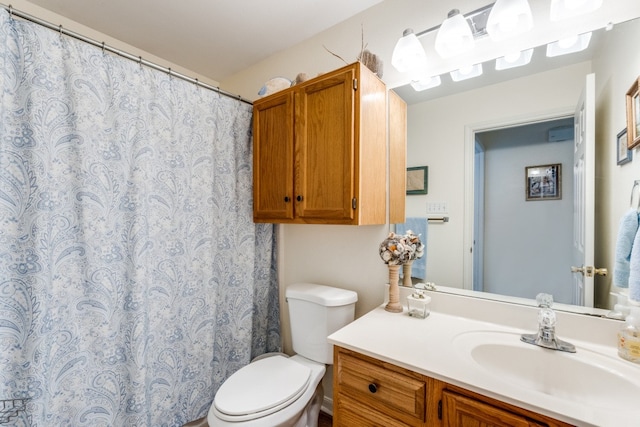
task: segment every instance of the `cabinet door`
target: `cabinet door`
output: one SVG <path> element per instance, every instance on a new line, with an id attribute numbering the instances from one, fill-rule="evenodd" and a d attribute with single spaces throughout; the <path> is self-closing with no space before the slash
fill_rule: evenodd
<path id="1" fill-rule="evenodd" d="M 443 404 L 443 422 L 444 427 L 522 427 L 543 426 L 527 418 L 504 410 L 471 398 L 453 393 L 445 390 L 442 394 Z"/>
<path id="2" fill-rule="evenodd" d="M 355 91 L 354 86 L 354 68 L 329 76 L 312 84 L 306 85 L 295 92 L 295 160 L 295 208 L 297 216 L 304 219 L 319 219 L 334 220 L 334 223 L 351 223 L 355 215 L 355 210 L 353 206 L 355 194 L 354 137 Z"/>
<path id="3" fill-rule="evenodd" d="M 406 199 L 406 152 L 407 130 L 407 109 L 406 102 L 399 97 L 394 91 L 389 91 L 388 95 L 389 111 L 389 143 L 390 147 L 389 154 L 389 224 L 404 223 L 406 219 L 405 211 Z"/>
<path id="4" fill-rule="evenodd" d="M 256 102 L 254 105 L 253 142 L 254 140 L 253 155 L 254 198 L 253 202 L 254 222 L 265 222 L 278 219 L 292 219 L 294 215 L 293 188 L 293 96 L 292 92 L 287 93 L 264 102 Z"/>

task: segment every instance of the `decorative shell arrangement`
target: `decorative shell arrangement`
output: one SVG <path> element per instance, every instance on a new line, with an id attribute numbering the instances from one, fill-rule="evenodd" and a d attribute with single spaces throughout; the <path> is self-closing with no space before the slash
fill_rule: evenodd
<path id="1" fill-rule="evenodd" d="M 412 230 L 408 230 L 404 237 L 406 241 L 406 245 L 410 251 L 410 260 L 414 260 L 420 258 L 424 255 L 424 250 L 425 246 L 421 241 L 419 235 L 414 234 Z"/>
<path id="2" fill-rule="evenodd" d="M 421 258 L 424 254 L 424 245 L 420 240 L 419 236 L 415 234 L 410 230 L 407 230 L 407 234 L 401 235 L 391 232 L 385 240 L 380 244 L 379 251 L 380 258 L 387 264 L 392 265 L 402 265 L 409 261 Z"/>

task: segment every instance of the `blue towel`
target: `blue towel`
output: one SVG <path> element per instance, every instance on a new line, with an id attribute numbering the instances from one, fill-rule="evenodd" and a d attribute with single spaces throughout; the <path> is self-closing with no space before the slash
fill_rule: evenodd
<path id="1" fill-rule="evenodd" d="M 404 224 L 395 224 L 395 234 L 406 234 L 409 229 L 415 234 L 419 236 L 421 241 L 425 245 L 424 254 L 422 257 L 415 260 L 412 265 L 412 277 L 426 280 L 426 270 L 427 248 L 427 227 L 428 221 L 426 217 L 408 217 Z"/>
<path id="2" fill-rule="evenodd" d="M 620 221 L 616 244 L 615 255 L 615 259 L 613 279 L 613 284 L 618 287 L 625 288 L 629 288 L 630 265 L 632 250 L 639 226 L 638 212 L 632 208 L 622 216 Z"/>
<path id="3" fill-rule="evenodd" d="M 638 231 L 635 236 L 631 253 L 630 262 L 629 285 L 628 283 L 629 290 L 628 299 L 633 302 L 640 304 L 640 231 Z"/>

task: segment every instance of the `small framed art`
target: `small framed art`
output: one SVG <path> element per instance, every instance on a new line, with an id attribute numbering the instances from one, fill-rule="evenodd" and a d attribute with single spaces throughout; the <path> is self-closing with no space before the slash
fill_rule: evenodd
<path id="1" fill-rule="evenodd" d="M 428 166 L 421 166 L 419 167 L 413 167 L 407 168 L 406 175 L 406 195 L 424 194 L 428 194 Z"/>
<path id="2" fill-rule="evenodd" d="M 561 199 L 561 190 L 562 186 L 561 175 L 561 164 L 550 164 L 546 165 L 530 166 L 525 167 L 525 183 L 526 201 L 552 200 L 557 200 Z"/>
<path id="3" fill-rule="evenodd" d="M 617 143 L 617 165 L 622 165 L 631 161 L 632 159 L 632 155 L 633 151 L 628 148 L 628 143 L 627 130 L 626 128 L 617 134 L 616 145 Z"/>
<path id="4" fill-rule="evenodd" d="M 629 149 L 632 149 L 640 144 L 640 92 L 639 90 L 640 76 L 632 85 L 626 94 L 627 133 L 627 144 Z"/>

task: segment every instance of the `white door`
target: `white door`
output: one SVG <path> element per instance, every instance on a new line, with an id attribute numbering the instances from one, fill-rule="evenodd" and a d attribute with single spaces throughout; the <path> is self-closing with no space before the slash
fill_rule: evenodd
<path id="1" fill-rule="evenodd" d="M 594 223 L 595 207 L 594 203 L 595 193 L 595 74 L 588 74 L 586 78 L 585 87 L 576 108 L 575 117 L 575 133 L 573 169 L 574 179 L 574 219 L 573 242 L 573 258 L 572 275 L 573 281 L 572 304 L 594 307 Z"/>
<path id="2" fill-rule="evenodd" d="M 484 148 L 480 143 L 476 142 L 474 168 L 474 211 L 473 234 L 474 232 L 472 253 L 473 259 L 473 291 L 484 291 L 484 190 Z"/>

